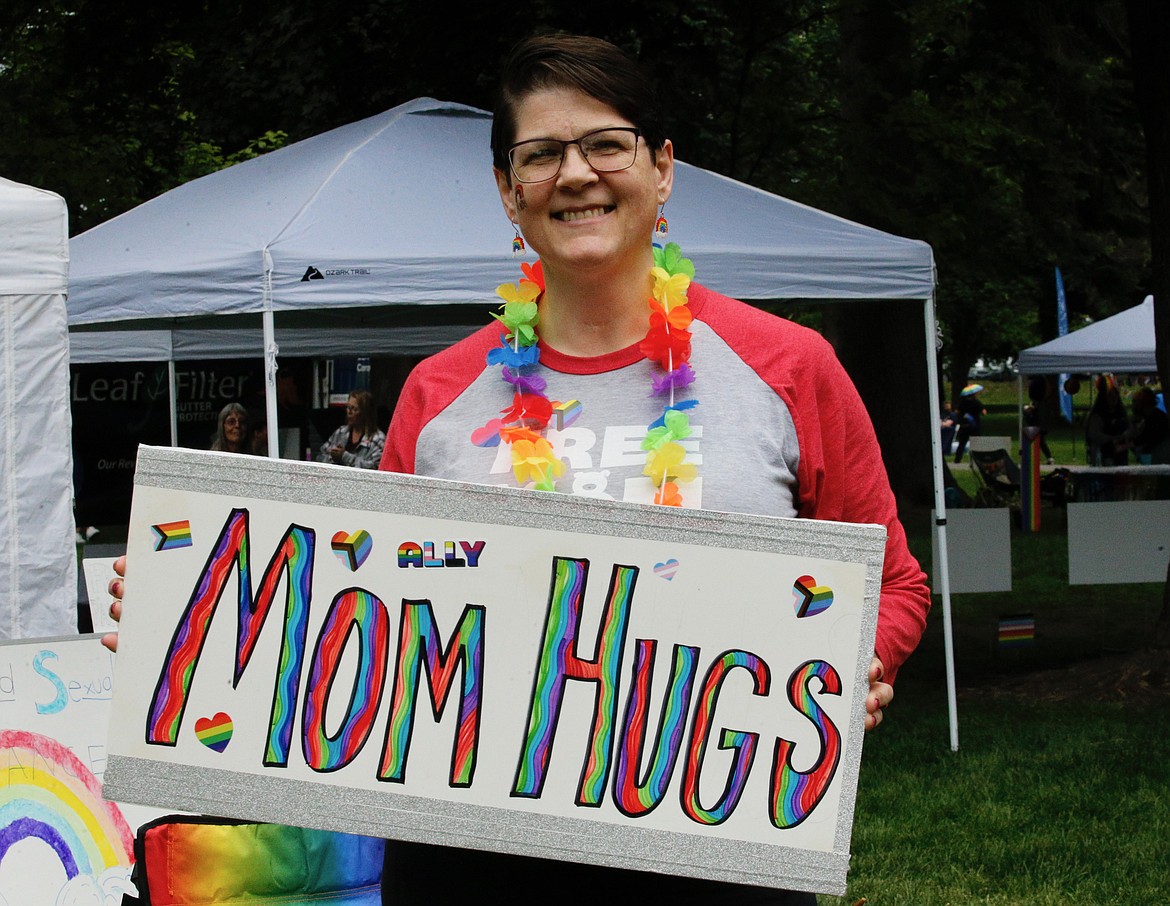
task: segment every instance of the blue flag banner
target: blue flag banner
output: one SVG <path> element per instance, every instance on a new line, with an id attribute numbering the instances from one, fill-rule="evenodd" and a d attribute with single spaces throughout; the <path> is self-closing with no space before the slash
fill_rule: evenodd
<path id="1" fill-rule="evenodd" d="M 1055 267 L 1055 276 L 1057 307 L 1058 336 L 1065 336 L 1068 332 L 1068 318 L 1065 292 L 1060 267 Z M 1065 390 L 1065 384 L 1069 375 L 1061 373 L 1058 388 L 1061 413 L 1067 422 L 1072 423 L 1073 419 L 1073 403 L 1071 395 Z"/>

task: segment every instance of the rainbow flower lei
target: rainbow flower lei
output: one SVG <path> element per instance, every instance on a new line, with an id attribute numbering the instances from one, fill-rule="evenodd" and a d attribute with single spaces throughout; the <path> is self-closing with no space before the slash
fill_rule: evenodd
<path id="1" fill-rule="evenodd" d="M 521 263 L 523 276 L 518 283 L 501 284 L 495 292 L 504 300 L 500 312 L 491 314 L 508 328 L 499 345 L 487 354 L 487 365 L 501 367 L 502 379 L 513 387 L 513 404 L 472 434 L 473 443 L 482 446 L 510 445 L 514 476 L 519 484 L 531 482 L 537 490 L 555 491 L 555 482 L 567 469 L 543 434 L 557 409 L 575 405 L 576 400 L 565 404 L 547 399 L 545 379 L 534 373 L 539 364 L 537 324 L 539 320 L 538 300 L 546 289 L 541 262 L 532 265 Z M 696 375 L 690 365 L 692 316 L 688 306 L 687 292 L 694 275 L 694 264 L 683 256 L 676 242 L 654 247 L 653 284 L 647 334 L 639 346 L 644 355 L 662 368 L 663 374 L 653 380 L 650 396 L 666 396 L 662 415 L 649 425 L 640 447 L 648 453 L 643 473 L 656 483 L 655 504 L 681 507 L 683 500 L 678 484 L 694 480 L 698 467 L 686 461 L 686 451 L 679 442 L 692 434 L 687 412 L 699 402 L 694 399 L 676 401 L 676 394 L 694 382 Z"/>

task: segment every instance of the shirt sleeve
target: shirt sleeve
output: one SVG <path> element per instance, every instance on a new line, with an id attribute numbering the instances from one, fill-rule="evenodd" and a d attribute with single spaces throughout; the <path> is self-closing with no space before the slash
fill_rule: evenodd
<path id="1" fill-rule="evenodd" d="M 887 531 L 875 652 L 883 664 L 885 682 L 893 682 L 898 670 L 916 647 L 924 630 L 931 602 L 924 572 L 909 550 L 872 423 L 856 389 L 825 340 L 812 341 L 812 366 L 800 371 L 807 384 L 792 407 L 800 442 L 798 514 L 805 517 L 884 526 Z"/>

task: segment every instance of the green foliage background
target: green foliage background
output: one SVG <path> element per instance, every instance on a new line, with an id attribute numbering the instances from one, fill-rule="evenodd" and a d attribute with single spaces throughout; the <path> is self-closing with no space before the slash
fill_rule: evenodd
<path id="1" fill-rule="evenodd" d="M 939 274 L 937 300 L 945 397 L 957 392 L 976 357 L 1003 358 L 1056 335 L 1054 267 L 1062 267 L 1073 326 L 1139 303 L 1148 290 L 1149 250 L 1143 139 L 1134 100 L 1121 0 L 1087 4 L 1073 0 L 857 0 L 596 2 L 571 5 L 535 0 L 521 7 L 488 0 L 464 8 L 390 0 L 296 2 L 219 0 L 146 6 L 126 0 L 11 0 L 0 9 L 0 117 L 7 135 L 0 147 L 0 175 L 59 192 L 69 204 L 75 234 L 198 175 L 425 95 L 489 108 L 500 59 L 518 38 L 535 31 L 566 30 L 605 37 L 636 53 L 658 84 L 679 158 L 818 208 L 932 245 Z M 924 338 L 919 310 L 903 307 L 839 308 L 825 317 L 825 328 L 870 407 L 897 491 L 929 489 L 928 432 L 924 386 Z"/>

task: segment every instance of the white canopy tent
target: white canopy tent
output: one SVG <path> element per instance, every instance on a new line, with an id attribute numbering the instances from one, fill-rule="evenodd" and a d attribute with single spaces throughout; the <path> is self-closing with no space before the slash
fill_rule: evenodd
<path id="1" fill-rule="evenodd" d="M 74 530 L 67 332 L 65 306 L 68 265 L 68 221 L 65 201 L 56 194 L 0 178 L 0 457 L 0 638 L 9 639 L 46 637 L 77 633 L 77 568 Z"/>
<path id="2" fill-rule="evenodd" d="M 147 330 L 85 342 L 85 356 L 133 361 L 140 350 L 176 350 L 182 343 L 182 319 L 195 316 L 261 314 L 263 345 L 253 349 L 266 357 L 268 434 L 276 437 L 275 368 L 276 353 L 292 348 L 297 338 L 277 329 L 275 313 L 351 309 L 414 306 L 425 324 L 427 307 L 457 304 L 491 305 L 494 286 L 518 279 L 517 263 L 509 255 L 511 231 L 490 172 L 490 113 L 425 97 L 185 184 L 73 239 L 69 326 Z M 702 284 L 743 300 L 818 299 L 902 299 L 923 301 L 932 422 L 939 410 L 934 342 L 934 260 L 927 243 L 888 235 L 677 161 L 674 192 L 667 206 L 672 232 L 698 267 Z M 301 338 L 328 355 L 348 342 L 346 328 L 317 329 Z M 410 337 L 399 328 L 386 329 L 375 352 L 392 352 Z M 944 512 L 941 449 L 935 440 L 934 463 L 936 509 Z M 940 578 L 950 659 L 949 585 L 944 562 Z M 958 748 L 951 668 L 952 747 Z M 371 344 L 372 334 L 363 327 L 356 341 Z"/>
<path id="3" fill-rule="evenodd" d="M 1141 304 L 1050 341 L 1021 351 L 1018 364 L 1020 372 L 1029 374 L 1086 373 L 1104 373 L 1139 374 L 1156 372 L 1153 296 L 1147 296 Z"/>

